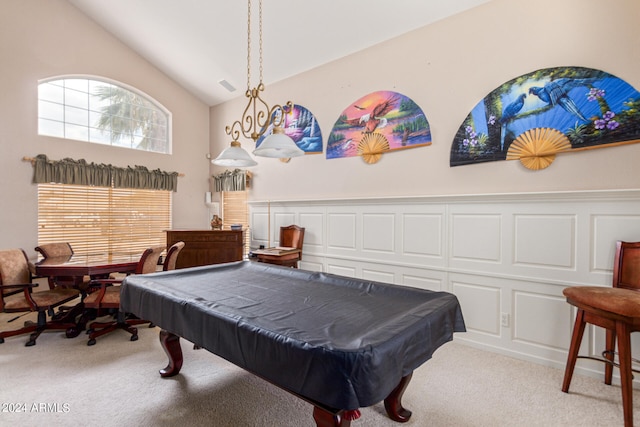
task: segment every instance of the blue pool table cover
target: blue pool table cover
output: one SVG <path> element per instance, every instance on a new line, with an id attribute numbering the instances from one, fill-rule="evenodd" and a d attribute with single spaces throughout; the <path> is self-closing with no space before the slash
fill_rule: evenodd
<path id="1" fill-rule="evenodd" d="M 285 389 L 331 408 L 350 410 L 370 406 L 384 400 L 402 379 L 430 358 L 436 349 L 453 338 L 453 333 L 466 331 L 459 303 L 455 295 L 334 275 L 247 261 L 184 269 L 145 275 L 133 275 L 126 278 L 121 290 L 121 310 L 150 321 L 170 332 L 196 344 L 244 369 L 264 378 Z"/>

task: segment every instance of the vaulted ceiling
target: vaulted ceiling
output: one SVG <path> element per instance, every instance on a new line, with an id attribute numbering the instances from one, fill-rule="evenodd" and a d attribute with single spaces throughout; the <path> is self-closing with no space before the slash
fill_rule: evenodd
<path id="1" fill-rule="evenodd" d="M 247 1 L 238 0 L 67 0 L 72 4 L 208 105 L 215 105 L 244 94 L 247 87 Z M 392 2 L 383 0 L 263 0 L 263 82 L 267 84 L 279 81 L 479 5 L 490 0 L 396 0 Z M 258 53 L 258 0 L 252 0 L 252 48 L 251 87 L 255 86 L 259 80 Z M 237 89 L 232 92 L 221 85 L 219 81 L 225 81 Z"/>

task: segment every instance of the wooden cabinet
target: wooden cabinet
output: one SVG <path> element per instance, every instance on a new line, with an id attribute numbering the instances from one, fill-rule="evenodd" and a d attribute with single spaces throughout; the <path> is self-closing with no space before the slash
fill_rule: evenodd
<path id="1" fill-rule="evenodd" d="M 185 241 L 185 246 L 179 255 L 176 264 L 176 269 L 237 261 L 243 260 L 243 230 L 166 230 L 167 238 L 167 248 L 179 241 Z"/>

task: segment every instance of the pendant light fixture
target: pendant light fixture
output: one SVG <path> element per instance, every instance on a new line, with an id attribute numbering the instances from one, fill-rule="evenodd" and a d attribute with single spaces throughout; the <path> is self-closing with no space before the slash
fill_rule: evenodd
<path id="1" fill-rule="evenodd" d="M 238 141 L 236 140 L 231 142 L 229 147 L 222 151 L 218 157 L 212 161 L 212 163 L 219 166 L 232 167 L 250 167 L 258 164 L 249 154 L 248 152 L 243 149 Z"/>
<path id="2" fill-rule="evenodd" d="M 239 141 L 240 134 L 256 142 L 268 130 L 272 127 L 272 134 L 266 137 L 259 146 L 252 153 L 257 156 L 286 159 L 304 155 L 304 151 L 300 149 L 290 137 L 285 134 L 282 128 L 284 121 L 284 108 L 277 104 L 270 108 L 266 102 L 260 97 L 260 93 L 264 91 L 262 56 L 262 0 L 259 0 L 259 84 L 251 89 L 251 0 L 248 0 L 247 39 L 247 89 L 245 95 L 249 100 L 240 120 L 235 121 L 232 125 L 225 128 L 225 133 L 233 138 L 229 147 L 222 152 L 212 163 L 217 165 L 231 167 L 244 167 L 253 166 L 257 164 L 241 146 Z M 293 110 L 293 105 L 290 101 L 286 103 L 289 112 Z"/>

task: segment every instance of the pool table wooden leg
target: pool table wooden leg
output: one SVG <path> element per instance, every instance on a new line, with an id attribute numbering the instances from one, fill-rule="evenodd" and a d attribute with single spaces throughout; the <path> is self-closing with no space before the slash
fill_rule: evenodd
<path id="1" fill-rule="evenodd" d="M 347 410 L 336 413 L 329 412 L 317 406 L 314 406 L 313 416 L 317 427 L 351 427 L 351 421 L 360 418 L 360 410 Z"/>
<path id="2" fill-rule="evenodd" d="M 165 330 L 161 330 L 159 337 L 162 346 L 169 359 L 169 362 L 166 368 L 159 370 L 161 377 L 170 377 L 178 374 L 179 373 L 183 363 L 183 356 L 180 344 L 180 337 Z"/>
<path id="3" fill-rule="evenodd" d="M 412 373 L 402 378 L 400 382 L 384 401 L 384 405 L 388 415 L 393 420 L 399 422 L 407 422 L 411 416 L 412 412 L 402 407 L 401 399 L 412 377 Z"/>

